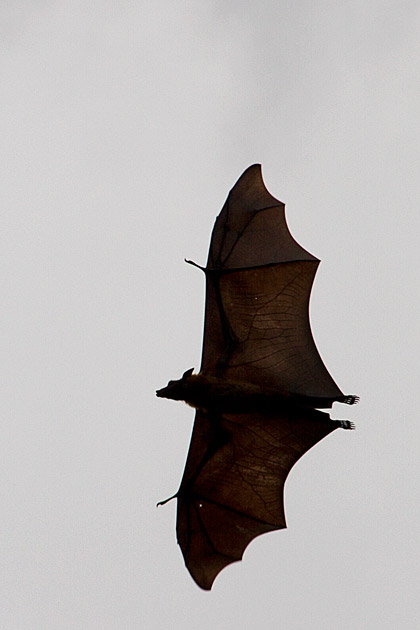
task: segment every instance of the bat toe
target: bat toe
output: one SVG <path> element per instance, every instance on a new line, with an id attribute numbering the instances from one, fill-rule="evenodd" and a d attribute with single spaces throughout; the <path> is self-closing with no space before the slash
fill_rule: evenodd
<path id="1" fill-rule="evenodd" d="M 348 430 L 355 430 L 356 428 L 355 424 L 353 422 L 346 420 L 342 420 L 344 421 L 338 421 L 338 423 L 341 429 L 342 428 Z"/>
<path id="2" fill-rule="evenodd" d="M 347 404 L 351 405 L 356 404 L 360 401 L 360 397 L 358 396 L 352 395 L 348 395 L 347 397 L 346 395 L 343 401 L 346 405 Z"/>

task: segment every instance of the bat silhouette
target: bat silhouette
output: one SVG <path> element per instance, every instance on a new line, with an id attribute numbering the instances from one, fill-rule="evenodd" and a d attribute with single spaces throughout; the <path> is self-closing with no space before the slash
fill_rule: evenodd
<path id="1" fill-rule="evenodd" d="M 285 206 L 268 192 L 263 182 L 260 165 L 254 164 L 246 170 L 230 192 L 213 230 L 207 264 L 203 269 L 206 279 L 206 304 L 201 370 L 196 376 L 190 368 L 182 377 L 156 392 L 157 396 L 186 402 L 197 410 L 185 469 L 179 490 L 172 498 L 177 497 L 177 538 L 190 574 L 201 588 L 209 590 L 219 572 L 230 563 L 241 560 L 246 547 L 256 537 L 264 533 L 286 527 L 283 500 L 284 484 L 293 465 L 310 448 L 337 428 L 354 429 L 353 422 L 333 420 L 318 408 L 330 408 L 335 401 L 350 404 L 358 402 L 357 396 L 343 394 L 329 374 L 315 346 L 309 323 L 309 298 L 319 260 L 302 248 L 291 236 L 285 220 Z"/>

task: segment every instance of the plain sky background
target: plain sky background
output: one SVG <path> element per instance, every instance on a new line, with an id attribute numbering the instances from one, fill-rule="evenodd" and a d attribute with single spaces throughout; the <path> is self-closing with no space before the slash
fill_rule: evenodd
<path id="1" fill-rule="evenodd" d="M 0 444 L 0 627 L 6 630 L 256 629 L 377 630 L 420 628 L 419 214 L 420 10 L 418 0 L 244 1 L 4 0 L 0 8 L 1 127 L 0 244 L 1 437 Z M 335 408 L 333 417 L 350 418 L 358 425 L 355 432 L 336 431 L 308 453 L 294 468 L 285 486 L 288 529 L 258 538 L 247 550 L 243 562 L 223 570 L 210 593 L 199 590 L 186 571 L 175 538 L 175 501 L 157 509 L 155 503 L 176 491 L 183 471 L 194 414 L 187 406 L 155 398 L 155 390 L 200 363 L 205 281 L 200 271 L 183 264 L 184 256 L 205 264 L 212 225 L 230 189 L 246 166 L 260 161 L 269 192 L 286 203 L 289 226 L 298 242 L 322 260 L 311 299 L 313 334 L 328 369 L 344 392 L 361 395 L 359 406 Z"/>

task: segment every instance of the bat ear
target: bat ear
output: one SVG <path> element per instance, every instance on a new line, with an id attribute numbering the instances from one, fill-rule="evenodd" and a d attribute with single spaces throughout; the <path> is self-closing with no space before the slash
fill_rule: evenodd
<path id="1" fill-rule="evenodd" d="M 185 371 L 182 377 L 182 379 L 185 379 L 192 375 L 194 368 L 190 368 L 189 370 Z"/>

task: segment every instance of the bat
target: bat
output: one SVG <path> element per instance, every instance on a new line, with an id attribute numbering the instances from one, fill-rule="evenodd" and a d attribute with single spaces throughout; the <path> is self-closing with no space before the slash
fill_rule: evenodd
<path id="1" fill-rule="evenodd" d="M 187 369 L 182 377 L 156 392 L 158 397 L 184 401 L 196 409 L 195 421 L 184 473 L 179 489 L 173 498 L 177 497 L 177 539 L 191 576 L 202 589 L 210 590 L 218 573 L 229 564 L 241 560 L 246 547 L 256 536 L 286 527 L 283 497 L 285 481 L 292 467 L 300 457 L 323 438 L 338 428 L 354 429 L 353 423 L 345 420 L 332 420 L 329 414 L 319 410 L 331 408 L 334 401 L 352 405 L 360 399 L 356 396 L 343 394 L 327 370 L 318 352 L 312 336 L 309 319 L 309 299 L 314 278 L 320 261 L 298 244 L 289 231 L 285 217 L 285 206 L 268 192 L 262 178 L 261 165 L 255 163 L 245 171 L 231 190 L 214 226 L 207 263 L 205 268 L 206 290 L 205 318 L 201 368 L 198 375 Z"/>

